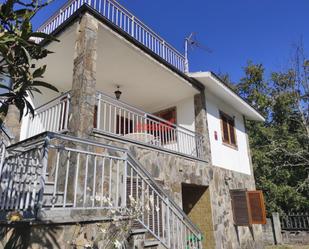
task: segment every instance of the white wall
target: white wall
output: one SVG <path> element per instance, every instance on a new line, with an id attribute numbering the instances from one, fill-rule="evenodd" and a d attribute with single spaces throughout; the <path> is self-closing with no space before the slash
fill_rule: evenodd
<path id="1" fill-rule="evenodd" d="M 207 117 L 209 130 L 210 142 L 212 161 L 213 165 L 246 174 L 251 174 L 250 162 L 249 159 L 247 143 L 243 117 L 240 113 L 234 110 L 232 106 L 226 105 L 223 100 L 219 99 L 215 96 L 206 90 L 206 99 Z M 237 149 L 232 148 L 227 146 L 222 143 L 222 138 L 221 123 L 220 118 L 219 111 L 222 111 L 231 116 L 235 118 L 235 122 L 237 145 Z M 217 141 L 215 138 L 215 132 L 217 132 Z"/>

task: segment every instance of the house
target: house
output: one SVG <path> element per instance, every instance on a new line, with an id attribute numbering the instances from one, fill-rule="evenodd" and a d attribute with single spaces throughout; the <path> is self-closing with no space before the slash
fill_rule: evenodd
<path id="1" fill-rule="evenodd" d="M 263 199 L 260 192 L 256 191 L 245 124 L 246 119 L 260 121 L 265 120 L 256 110 L 234 92 L 212 72 L 185 73 L 185 57 L 131 13 L 114 0 L 91 0 L 87 2 L 72 0 L 67 3 L 41 26 L 40 31 L 55 35 L 60 42 L 38 41 L 55 53 L 49 55 L 43 63 L 48 65 L 44 80 L 56 86 L 60 93 L 45 90 L 42 95 L 37 94 L 31 101 L 36 110 L 34 118 L 24 117 L 18 134 L 13 134 L 21 140 L 6 148 L 7 154 L 1 169 L 0 216 L 4 224 L 13 211 L 19 211 L 23 222 L 32 221 L 23 232 L 32 234 L 27 241 L 39 244 L 46 248 L 67 248 L 67 244 L 79 223 L 90 225 L 99 221 L 109 222 L 115 212 L 119 218 L 127 217 L 135 202 L 139 204 L 142 211 L 137 223 L 131 230 L 133 243 L 139 240 L 137 234 L 141 235 L 140 248 L 152 247 L 173 249 L 214 248 L 261 248 L 261 225 L 264 221 Z M 12 114 L 7 122 L 12 124 L 16 133 L 17 121 Z M 46 247 L 48 238 L 54 238 Z M 7 243 L 4 237 L 2 244 Z"/>

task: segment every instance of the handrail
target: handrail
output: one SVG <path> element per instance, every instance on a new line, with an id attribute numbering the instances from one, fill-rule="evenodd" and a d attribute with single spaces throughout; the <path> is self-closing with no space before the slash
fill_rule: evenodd
<path id="1" fill-rule="evenodd" d="M 134 141 L 166 150 L 175 152 L 195 157 L 204 160 L 204 149 L 203 145 L 204 137 L 201 135 L 193 131 L 151 114 L 145 112 L 124 102 L 117 100 L 101 92 L 97 92 L 96 111 L 96 123 L 95 130 L 100 133 L 106 133 L 113 136 L 121 137 L 125 139 Z"/>
<path id="2" fill-rule="evenodd" d="M 195 225 L 178 205 L 174 200 L 163 188 L 159 186 L 148 171 L 134 158 L 130 152 L 127 153 L 130 161 L 131 159 L 138 168 L 139 166 L 139 170 L 140 170 L 150 179 L 148 180 L 152 182 L 150 183 L 156 187 L 154 188 L 157 188 L 163 196 L 169 199 L 169 202 L 173 204 L 175 208 L 185 219 L 190 225 L 192 228 L 198 231 L 199 231 L 199 228 Z"/>
<path id="3" fill-rule="evenodd" d="M 48 210 L 107 210 L 134 210 L 131 197 L 141 204 L 141 212 L 137 219 L 147 230 L 167 248 L 190 249 L 202 249 L 201 232 L 166 192 L 155 181 L 149 172 L 134 158 L 129 150 L 87 139 L 47 132 L 36 137 L 37 142 L 40 146 L 29 146 L 29 142 L 34 143 L 32 138 L 19 143 L 14 147 L 25 147 L 29 149 L 19 152 L 11 151 L 5 161 L 4 171 L 0 170 L 0 185 L 5 186 L 0 192 L 0 208 L 4 211 L 14 210 L 44 212 Z M 125 213 L 119 211 L 118 215 L 126 217 L 132 212 Z M 107 194 L 109 204 L 102 202 Z M 96 176 L 89 182 L 88 175 Z M 98 148 L 105 148 L 104 152 L 99 152 Z M 133 185 L 136 186 L 135 191 L 131 192 Z M 49 187 L 45 184 L 49 180 Z M 103 185 L 105 190 L 105 196 L 103 192 Z M 20 172 L 26 172 L 21 176 Z M 166 230 L 164 227 L 171 228 Z"/>
<path id="4" fill-rule="evenodd" d="M 66 131 L 68 127 L 69 112 L 70 104 L 70 92 L 67 92 L 55 98 L 35 109 L 35 113 L 33 117 L 29 118 L 28 123 L 27 138 L 38 134 L 45 131 L 62 132 Z"/>
<path id="5" fill-rule="evenodd" d="M 54 98 L 53 98 L 47 102 L 43 104 L 42 104 L 36 108 L 35 109 L 34 111 L 38 113 L 38 112 L 42 112 L 41 111 L 46 109 L 51 106 L 53 105 L 51 104 L 58 103 L 63 97 L 67 97 L 70 98 L 70 92 L 72 91 L 67 91 L 63 93 L 62 93 L 58 96 L 57 96 Z"/>
<path id="6" fill-rule="evenodd" d="M 65 4 L 53 15 L 45 22 L 40 27 L 38 30 L 49 34 L 56 30 L 61 24 L 71 16 L 80 8 L 85 5 L 93 9 L 103 16 L 112 23 L 130 35 L 139 42 L 158 55 L 180 71 L 184 72 L 185 57 L 176 49 L 157 34 L 149 27 L 127 10 L 120 4 L 113 0 L 71 0 Z M 38 43 L 43 39 L 37 39 Z"/>
<path id="7" fill-rule="evenodd" d="M 100 98 L 100 95 L 104 97 L 103 98 L 107 99 L 114 104 L 118 105 L 118 106 L 127 108 L 128 109 L 136 112 L 140 114 L 148 117 L 153 118 L 156 120 L 169 125 L 175 128 L 178 128 L 187 132 L 192 133 L 193 131 L 179 125 L 177 125 L 169 121 L 162 118 L 146 112 L 138 108 L 131 105 L 120 100 L 117 100 L 106 94 L 100 91 L 97 91 L 97 98 Z"/>

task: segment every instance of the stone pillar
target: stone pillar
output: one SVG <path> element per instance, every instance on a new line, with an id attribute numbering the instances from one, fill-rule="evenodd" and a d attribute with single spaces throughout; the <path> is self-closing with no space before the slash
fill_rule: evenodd
<path id="1" fill-rule="evenodd" d="M 7 128 L 11 133 L 13 136 L 13 140 L 10 142 L 14 143 L 19 142 L 20 138 L 21 127 L 21 123 L 19 120 L 19 115 L 20 117 L 19 111 L 16 106 L 12 105 L 10 105 L 8 111 L 8 113 L 5 119 L 4 123 Z"/>
<path id="2" fill-rule="evenodd" d="M 201 91 L 201 93 L 195 95 L 194 97 L 195 117 L 195 130 L 196 132 L 204 137 L 203 145 L 204 149 L 204 159 L 209 163 L 207 164 L 211 165 L 211 157 L 209 135 L 207 118 L 206 105 L 205 93 Z"/>
<path id="3" fill-rule="evenodd" d="M 78 28 L 75 47 L 75 51 L 71 99 L 69 125 L 69 131 L 73 136 L 88 138 L 92 131 L 94 119 L 94 114 L 96 94 L 96 68 L 97 50 L 98 28 L 99 24 L 97 19 L 86 12 L 81 18 Z"/>
<path id="4" fill-rule="evenodd" d="M 274 234 L 275 240 L 275 244 L 282 244 L 283 242 L 281 230 L 281 225 L 280 220 L 279 213 L 275 212 L 276 213 L 272 213 L 272 221 Z"/>

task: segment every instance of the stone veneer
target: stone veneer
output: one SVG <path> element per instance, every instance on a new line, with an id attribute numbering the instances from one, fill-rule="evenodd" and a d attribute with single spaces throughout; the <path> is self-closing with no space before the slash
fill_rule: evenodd
<path id="1" fill-rule="evenodd" d="M 211 213 L 213 225 L 209 231 L 213 231 L 213 236 L 206 234 L 206 238 L 214 238 L 214 241 L 209 241 L 209 248 L 223 249 L 250 248 L 262 248 L 262 229 L 260 225 L 253 225 L 251 228 L 247 227 L 235 227 L 233 220 L 233 216 L 229 191 L 232 189 L 242 189 L 255 190 L 255 182 L 253 176 L 239 173 L 210 165 L 206 162 L 191 159 L 184 157 L 140 147 L 134 144 L 112 140 L 105 137 L 97 136 L 96 139 L 100 142 L 126 148 L 130 150 L 133 155 L 152 175 L 157 180 L 163 181 L 165 190 L 169 192 L 177 203 L 182 207 L 182 202 L 181 183 L 187 183 L 195 185 L 209 186 L 211 205 Z M 202 216 L 207 214 L 200 213 Z"/>

